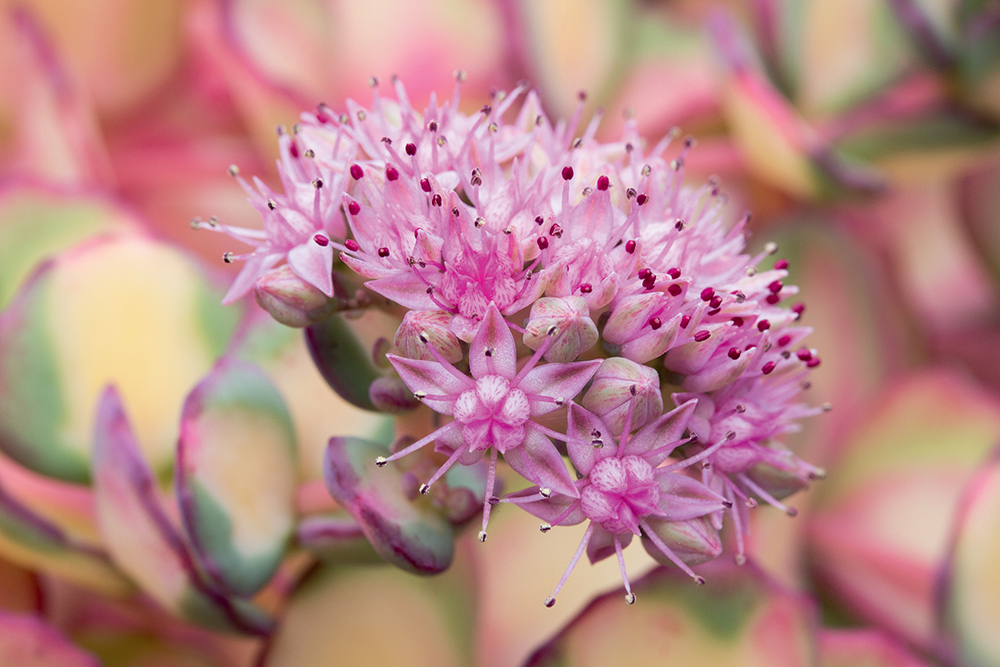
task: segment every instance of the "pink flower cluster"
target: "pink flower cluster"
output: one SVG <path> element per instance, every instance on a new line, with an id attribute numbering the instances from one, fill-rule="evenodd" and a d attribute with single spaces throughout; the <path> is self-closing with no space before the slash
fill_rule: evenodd
<path id="1" fill-rule="evenodd" d="M 810 370 L 821 362 L 815 351 L 801 344 L 810 330 L 798 324 L 803 305 L 782 305 L 798 290 L 787 282 L 787 261 L 759 268 L 774 245 L 755 257 L 745 253 L 747 216 L 730 225 L 723 218 L 725 199 L 715 179 L 693 189 L 682 184 L 691 138 L 668 157 L 674 133 L 649 148 L 629 121 L 619 142 L 596 141 L 597 118 L 577 136 L 584 99 L 571 121 L 551 124 L 535 95 L 521 86 L 469 116 L 459 110 L 459 87 L 452 100 L 415 111 L 397 80 L 395 100 L 382 98 L 376 81 L 370 109 L 350 101 L 341 115 L 322 105 L 280 138 L 283 194 L 241 181 L 265 220 L 262 233 L 213 226 L 256 247 L 246 262 L 226 300 L 237 299 L 280 269 L 326 297 L 333 297 L 331 274 L 338 259 L 364 279 L 366 288 L 405 309 L 388 361 L 422 405 L 447 418 L 432 432 L 376 463 L 381 466 L 433 444 L 448 459 L 420 489 L 424 494 L 452 466 L 490 460 L 479 540 L 484 541 L 491 507 L 500 501 L 520 506 L 545 520 L 541 529 L 590 521 L 584 537 L 556 593 L 585 550 L 592 562 L 617 554 L 630 603 L 633 599 L 621 551 L 637 536 L 654 558 L 675 564 L 700 581 L 689 566 L 716 557 L 722 550 L 719 532 L 727 515 L 737 529 L 737 562 L 742 562 L 748 509 L 762 501 L 792 513 L 780 500 L 823 474 L 781 445 L 780 436 L 798 428 L 798 421 L 821 410 L 798 401 Z M 497 462 L 500 458 L 535 486 L 501 499 L 495 495 Z"/>

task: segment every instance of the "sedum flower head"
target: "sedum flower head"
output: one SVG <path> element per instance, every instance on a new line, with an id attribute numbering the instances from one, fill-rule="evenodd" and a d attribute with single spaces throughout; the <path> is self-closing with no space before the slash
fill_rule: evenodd
<path id="1" fill-rule="evenodd" d="M 492 506 L 499 502 L 522 507 L 553 526 L 589 522 L 583 541 L 558 585 L 556 594 L 585 550 L 592 562 L 616 553 L 629 601 L 633 599 L 621 552 L 636 536 L 659 561 L 674 564 L 701 582 L 690 566 L 719 555 L 724 517 L 734 522 L 741 562 L 748 507 L 760 499 L 787 510 L 780 500 L 822 473 L 789 452 L 779 439 L 816 410 L 798 399 L 820 357 L 801 343 L 810 330 L 797 324 L 803 308 L 785 304 L 797 289 L 787 283 L 787 261 L 762 271 L 759 266 L 777 248 L 770 244 L 757 256 L 746 252 L 747 214 L 728 224 L 718 178 L 691 189 L 682 182 L 693 138 L 671 151 L 676 131 L 649 147 L 629 119 L 619 141 L 597 142 L 599 115 L 577 135 L 582 105 L 568 122 L 550 123 L 534 94 L 519 86 L 471 114 L 460 110 L 460 85 L 451 99 L 414 109 L 400 81 L 394 81 L 395 99 L 384 98 L 376 81 L 369 108 L 349 100 L 342 115 L 323 105 L 303 117 L 296 134 L 282 137 L 282 197 L 258 185 L 266 229 L 231 293 L 238 293 L 283 257 L 293 273 L 325 294 L 335 254 L 373 293 L 403 309 L 388 360 L 399 379 L 379 377 L 368 393 L 387 396 L 394 410 L 408 408 L 401 385 L 436 416 L 434 429 L 376 464 L 383 466 L 433 445 L 446 458 L 419 488 L 424 494 L 452 467 L 488 460 L 480 540 L 484 540 Z M 500 456 L 535 487 L 504 498 L 494 496 Z M 310 209 L 301 184 L 323 178 Z"/>

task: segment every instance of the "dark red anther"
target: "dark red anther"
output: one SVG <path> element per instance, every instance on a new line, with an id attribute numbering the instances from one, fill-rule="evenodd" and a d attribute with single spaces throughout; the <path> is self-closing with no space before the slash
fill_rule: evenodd
<path id="1" fill-rule="evenodd" d="M 808 368 L 814 368 L 820 365 L 821 361 L 819 357 L 813 357 L 805 363 Z"/>
<path id="2" fill-rule="evenodd" d="M 667 270 L 666 273 L 674 280 L 678 279 L 681 275 L 681 271 L 678 268 L 674 267 Z"/>
<path id="3" fill-rule="evenodd" d="M 438 123 L 435 121 L 431 121 L 428 125 L 428 127 L 429 131 L 433 132 L 437 132 L 438 128 Z"/>
<path id="4" fill-rule="evenodd" d="M 549 245 L 548 239 L 543 236 L 537 239 L 537 244 L 539 248 L 543 250 L 547 248 Z"/>
<path id="5" fill-rule="evenodd" d="M 783 283 L 779 280 L 775 280 L 768 285 L 768 288 L 771 293 L 779 293 L 783 287 Z"/>
<path id="6" fill-rule="evenodd" d="M 313 238 L 314 242 L 320 246 L 325 247 L 330 244 L 330 240 L 325 236 L 320 234 L 316 234 Z"/>
<path id="7" fill-rule="evenodd" d="M 792 341 L 791 336 L 786 334 L 782 336 L 778 339 L 777 343 L 779 347 L 783 347 L 787 345 Z"/>
<path id="8" fill-rule="evenodd" d="M 765 363 L 761 369 L 763 374 L 766 375 L 770 374 L 774 369 L 776 365 L 774 361 L 770 361 Z"/>
<path id="9" fill-rule="evenodd" d="M 681 285 L 674 283 L 669 285 L 667 289 L 668 293 L 672 296 L 676 296 L 680 295 L 683 291 Z"/>
<path id="10" fill-rule="evenodd" d="M 389 249 L 386 247 L 381 247 L 378 251 L 378 255 L 383 258 L 388 257 L 390 253 Z"/>
<path id="11" fill-rule="evenodd" d="M 689 324 L 692 318 L 688 315 L 683 315 L 680 322 L 680 326 L 682 329 L 686 329 Z"/>
<path id="12" fill-rule="evenodd" d="M 713 316 L 718 314 L 722 311 L 721 310 L 720 308 L 715 308 L 708 311 L 707 310 L 707 315 L 709 316 Z"/>
<path id="13" fill-rule="evenodd" d="M 630 240 L 625 243 L 625 249 L 627 253 L 632 254 L 634 253 L 636 247 L 636 243 L 634 240 Z"/>
<path id="14" fill-rule="evenodd" d="M 352 164 L 350 168 L 350 174 L 354 180 L 359 180 L 364 177 L 364 172 L 361 166 L 357 164 Z"/>
<path id="15" fill-rule="evenodd" d="M 710 337 L 710 332 L 706 330 L 701 330 L 696 332 L 693 338 L 695 342 L 703 342 Z"/>
<path id="16" fill-rule="evenodd" d="M 790 309 L 798 315 L 798 317 L 802 315 L 806 307 L 804 303 L 800 302 L 795 304 Z"/>
<path id="17" fill-rule="evenodd" d="M 766 302 L 771 305 L 777 304 L 781 299 L 780 295 L 772 293 L 766 297 Z"/>
<path id="18" fill-rule="evenodd" d="M 752 349 L 756 348 L 756 344 L 750 343 L 752 344 L 748 344 L 744 349 L 744 351 L 748 352 L 749 351 Z"/>
<path id="19" fill-rule="evenodd" d="M 440 194 L 434 194 L 431 199 L 431 201 L 432 205 L 437 206 L 442 206 L 442 198 Z"/>
<path id="20" fill-rule="evenodd" d="M 648 198 L 646 194 L 642 193 L 636 197 L 636 202 L 639 206 L 643 206 L 648 200 Z"/>
<path id="21" fill-rule="evenodd" d="M 561 238 L 562 232 L 562 228 L 557 224 L 553 224 L 550 228 L 548 232 L 550 236 L 555 236 L 553 237 Z"/>
<path id="22" fill-rule="evenodd" d="M 420 186 L 422 190 L 426 193 L 430 193 L 432 188 L 428 178 L 424 178 L 420 180 Z"/>
<path id="23" fill-rule="evenodd" d="M 582 283 L 579 288 L 581 293 L 586 294 L 591 293 L 593 289 L 591 284 L 587 283 Z"/>
<path id="24" fill-rule="evenodd" d="M 417 146 L 413 143 L 407 143 L 405 146 L 405 153 L 409 156 L 414 156 L 417 151 Z"/>
<path id="25" fill-rule="evenodd" d="M 358 215 L 361 209 L 359 204 L 355 201 L 351 201 L 348 206 L 348 210 L 351 215 Z"/>
<path id="26" fill-rule="evenodd" d="M 574 171 L 571 166 L 567 166 L 562 169 L 562 176 L 564 180 L 568 181 L 573 179 L 574 175 Z"/>
<path id="27" fill-rule="evenodd" d="M 535 223 L 539 225 L 540 226 L 544 224 L 544 218 L 541 216 L 536 216 L 535 221 Z"/>
<path id="28" fill-rule="evenodd" d="M 643 268 L 637 273 L 639 280 L 643 280 L 652 275 L 651 269 L 647 268 Z"/>
<path id="29" fill-rule="evenodd" d="M 609 177 L 603 175 L 598 178 L 597 183 L 597 189 L 603 191 L 608 190 L 610 184 Z"/>
<path id="30" fill-rule="evenodd" d="M 771 326 L 769 320 L 765 319 L 761 319 L 763 320 L 758 321 L 757 326 L 758 330 L 761 332 L 768 330 Z"/>
<path id="31" fill-rule="evenodd" d="M 653 330 L 657 330 L 663 325 L 659 317 L 654 316 L 648 320 L 648 323 Z"/>
<path id="32" fill-rule="evenodd" d="M 656 280 L 656 275 L 650 275 L 642 281 L 643 286 L 646 290 L 650 290 L 654 287 Z"/>
<path id="33" fill-rule="evenodd" d="M 740 358 L 742 351 L 737 347 L 731 347 L 728 352 L 728 355 L 731 359 L 736 360 Z"/>
<path id="34" fill-rule="evenodd" d="M 744 323 L 744 321 L 742 317 L 733 317 L 732 320 L 733 324 L 737 327 L 741 327 Z"/>
<path id="35" fill-rule="evenodd" d="M 706 302 L 709 302 L 715 295 L 714 289 L 711 287 L 707 287 L 702 290 L 700 295 L 701 299 Z"/>
<path id="36" fill-rule="evenodd" d="M 360 250 L 360 246 L 355 240 L 351 239 L 347 239 L 345 242 L 345 246 L 346 246 L 348 250 L 356 252 L 356 251 Z"/>
<path id="37" fill-rule="evenodd" d="M 297 158 L 300 156 L 299 149 L 296 141 L 291 141 L 289 147 L 289 152 L 293 158 Z"/>
<path id="38" fill-rule="evenodd" d="M 788 261 L 785 259 L 781 259 L 776 261 L 774 265 L 774 270 L 783 270 L 787 269 L 788 265 Z"/>
<path id="39" fill-rule="evenodd" d="M 398 170 L 391 165 L 387 165 L 385 170 L 385 174 L 388 181 L 394 181 L 398 180 L 399 176 Z"/>
<path id="40" fill-rule="evenodd" d="M 678 219 L 677 220 L 674 225 L 676 230 L 679 231 L 683 230 L 684 226 L 684 224 L 682 220 Z"/>
<path id="41" fill-rule="evenodd" d="M 718 295 L 713 296 L 709 302 L 710 307 L 714 309 L 719 309 L 722 303 L 722 297 Z"/>
<path id="42" fill-rule="evenodd" d="M 799 360 L 804 361 L 809 361 L 812 357 L 811 351 L 807 348 L 801 348 L 795 353 Z"/>

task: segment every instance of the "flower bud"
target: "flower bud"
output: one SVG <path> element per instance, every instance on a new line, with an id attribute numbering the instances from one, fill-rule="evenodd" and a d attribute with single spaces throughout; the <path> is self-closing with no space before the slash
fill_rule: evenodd
<path id="1" fill-rule="evenodd" d="M 295 274 L 287 264 L 265 272 L 254 286 L 254 296 L 259 306 L 270 314 L 279 322 L 287 326 L 301 328 L 324 319 L 337 310 L 337 302 L 324 294 L 318 289 Z"/>
<path id="2" fill-rule="evenodd" d="M 615 435 L 621 435 L 630 404 L 634 399 L 634 412 L 630 430 L 636 430 L 660 416 L 663 406 L 658 374 L 653 368 L 641 365 L 627 359 L 616 357 L 604 361 L 595 374 L 592 385 L 583 398 L 582 403 L 586 409 L 601 417 Z"/>
<path id="3" fill-rule="evenodd" d="M 444 311 L 411 311 L 407 312 L 394 337 L 394 343 L 401 355 L 412 359 L 435 360 L 434 356 L 429 349 L 431 345 L 449 362 L 456 363 L 462 359 L 463 353 L 460 341 L 449 327 L 451 315 Z"/>
<path id="4" fill-rule="evenodd" d="M 709 517 L 703 516 L 685 521 L 665 521 L 651 517 L 646 519 L 646 523 L 666 545 L 687 565 L 697 565 L 713 559 L 722 553 L 722 542 L 717 530 L 713 527 Z M 642 542 L 647 552 L 658 562 L 664 565 L 673 566 L 672 561 L 647 537 L 643 535 Z"/>
<path id="5" fill-rule="evenodd" d="M 596 325 L 590 317 L 586 299 L 576 296 L 567 297 L 546 297 L 540 299 L 532 305 L 523 340 L 526 346 L 536 351 L 548 338 L 553 339 L 543 357 L 550 362 L 570 362 L 597 343 L 599 337 Z"/>

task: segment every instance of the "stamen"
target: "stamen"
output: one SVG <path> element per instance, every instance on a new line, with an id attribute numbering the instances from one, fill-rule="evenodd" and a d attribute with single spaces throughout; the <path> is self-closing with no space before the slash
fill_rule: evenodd
<path id="1" fill-rule="evenodd" d="M 556 597 L 583 554 L 593 534 L 595 527 L 594 523 L 590 522 L 576 551 L 567 568 L 555 588 L 552 595 L 545 599 L 545 606 L 551 608 L 555 603 Z"/>
<path id="2" fill-rule="evenodd" d="M 643 529 L 645 536 L 649 538 L 660 551 L 665 555 L 676 565 L 693 579 L 698 585 L 705 585 L 705 579 L 697 574 L 673 552 L 649 526 L 647 522 L 643 521 L 638 525 Z"/>
<path id="3" fill-rule="evenodd" d="M 614 539 L 614 545 L 621 575 L 626 591 L 626 601 L 629 605 L 634 604 L 636 598 L 630 587 L 630 582 L 628 578 L 624 561 L 621 543 L 617 536 Z"/>

